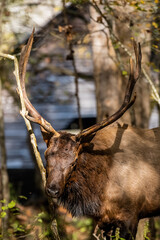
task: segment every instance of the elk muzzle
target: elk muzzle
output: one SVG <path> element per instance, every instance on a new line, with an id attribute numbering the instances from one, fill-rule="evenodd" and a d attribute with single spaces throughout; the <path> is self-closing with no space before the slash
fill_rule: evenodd
<path id="1" fill-rule="evenodd" d="M 60 188 L 60 187 L 55 184 L 46 184 L 46 191 L 47 195 L 48 195 L 53 198 L 56 198 L 60 196 L 60 191 L 61 193 Z"/>

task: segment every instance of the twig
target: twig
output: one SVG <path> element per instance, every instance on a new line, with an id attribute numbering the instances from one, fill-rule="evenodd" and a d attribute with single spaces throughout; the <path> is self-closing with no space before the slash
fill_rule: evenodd
<path id="1" fill-rule="evenodd" d="M 95 229 L 94 229 L 94 232 L 93 235 L 97 240 L 100 240 L 100 236 L 101 236 L 101 234 L 98 234 L 98 230 L 99 230 L 99 228 L 98 225 L 96 225 Z M 98 234 L 98 235 L 97 235 Z"/>
<path id="2" fill-rule="evenodd" d="M 44 188 L 45 188 L 46 182 L 46 171 L 43 165 L 43 163 L 39 152 L 38 149 L 36 138 L 31 125 L 30 121 L 26 119 L 26 109 L 24 100 L 21 86 L 20 82 L 19 73 L 19 66 L 18 61 L 16 57 L 12 55 L 6 54 L 0 52 L 0 57 L 3 57 L 14 61 L 15 71 L 14 70 L 14 75 L 15 75 L 18 88 L 18 92 L 20 97 L 21 109 L 20 113 L 24 119 L 26 126 L 30 136 L 30 140 L 33 148 L 34 153 L 40 172 L 41 175 Z M 55 223 L 57 221 L 54 219 L 52 219 L 52 221 L 51 225 L 54 225 L 54 227 L 51 226 L 51 229 L 56 240 L 60 240 L 58 233 L 57 227 Z M 53 204 L 52 199 L 48 198 L 49 204 L 51 207 Z M 51 208 L 52 210 L 52 207 Z"/>
<path id="3" fill-rule="evenodd" d="M 153 94 L 152 95 L 153 97 L 157 102 L 160 107 L 160 97 L 151 79 L 144 68 L 142 66 L 142 70 L 144 75 L 149 83 L 150 83 L 152 91 Z"/>
<path id="4" fill-rule="evenodd" d="M 78 78 L 78 74 L 77 70 L 76 65 L 74 54 L 74 52 L 73 47 L 71 42 L 70 45 L 70 51 L 72 55 L 72 63 L 74 71 L 74 75 L 75 75 L 74 79 L 75 83 L 75 90 L 76 88 L 75 94 L 77 102 L 78 120 L 79 118 L 79 127 L 82 132 L 83 128 L 82 120 L 81 111 L 80 102 L 79 93 L 79 89 Z"/>
<path id="5" fill-rule="evenodd" d="M 105 236 L 104 238 L 103 235 L 104 231 L 99 229 L 99 227 L 100 226 L 96 225 L 93 235 L 97 240 L 104 239 L 102 240 L 106 240 Z M 100 230 L 100 233 L 97 232 Z"/>

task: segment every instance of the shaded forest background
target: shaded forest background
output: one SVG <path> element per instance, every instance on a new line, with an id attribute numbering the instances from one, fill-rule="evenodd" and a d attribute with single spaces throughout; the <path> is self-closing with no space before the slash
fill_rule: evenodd
<path id="1" fill-rule="evenodd" d="M 7 0 L 1 0 L 0 5 L 0 52 L 12 54 L 19 58 L 20 50 L 27 40 L 33 28 L 36 28 L 35 38 L 28 68 L 27 83 L 28 91 L 33 104 L 39 107 L 41 114 L 55 124 L 57 130 L 63 128 L 82 129 L 94 123 L 95 119 L 99 121 L 112 114 L 118 109 L 122 101 L 129 74 L 129 57 L 133 57 L 133 39 L 141 43 L 143 57 L 142 62 L 142 76 L 136 87 L 137 99 L 134 105 L 120 121 L 143 128 L 159 125 L 159 110 L 160 100 L 159 96 L 160 86 L 159 76 L 160 70 L 160 61 L 159 57 L 160 45 L 160 1 L 131 1 L 127 0 L 115 1 L 88 1 L 82 0 L 66 1 L 35 1 L 19 0 L 15 1 Z M 1 57 L 0 66 L 0 164 L 1 169 L 0 176 L 1 183 L 0 194 L 0 239 L 54 239 L 50 230 L 50 221 L 48 204 L 41 185 L 40 175 L 36 166 L 29 140 L 24 143 L 31 153 L 29 158 L 33 166 L 28 169 L 14 167 L 14 171 L 7 165 L 8 157 L 13 149 L 6 147 L 6 131 L 11 131 L 6 128 L 9 116 L 8 112 L 12 112 L 14 119 L 19 117 L 19 99 L 17 94 L 13 63 Z M 91 219 L 74 219 L 62 208 L 57 208 L 57 214 L 58 228 L 61 239 L 96 239 L 92 236 L 94 224 Z M 160 239 L 160 226 L 159 219 L 144 221 L 140 224 L 137 239 Z M 72 128 L 68 122 L 64 125 L 67 117 L 62 114 L 61 120 L 56 111 L 62 107 L 66 108 L 73 101 L 73 112 L 76 112 L 76 121 L 72 122 Z M 82 91 L 91 83 L 89 90 L 86 95 L 91 91 L 94 96 L 93 104 L 86 101 Z M 45 149 L 37 126 L 34 126 L 41 153 Z M 152 123 L 152 112 L 156 112 L 156 125 Z M 88 103 L 88 118 L 83 109 Z M 69 119 L 75 118 L 67 108 Z M 29 185 L 23 183 L 23 177 L 28 181 Z M 34 188 L 29 187 L 33 184 L 28 178 L 32 179 Z M 79 93 L 81 84 L 84 89 Z M 21 141 L 15 135 L 15 141 Z M 17 126 L 15 133 L 20 131 Z M 16 178 L 20 174 L 22 178 Z M 50 109 L 52 104 L 54 110 Z M 34 191 L 34 195 L 29 193 Z"/>

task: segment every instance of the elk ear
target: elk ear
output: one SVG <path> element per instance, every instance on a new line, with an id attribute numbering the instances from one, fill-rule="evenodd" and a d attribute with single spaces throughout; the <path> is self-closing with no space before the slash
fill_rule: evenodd
<path id="1" fill-rule="evenodd" d="M 43 137 L 43 139 L 45 142 L 48 148 L 50 140 L 54 134 L 50 132 L 48 132 L 41 128 L 41 132 Z"/>

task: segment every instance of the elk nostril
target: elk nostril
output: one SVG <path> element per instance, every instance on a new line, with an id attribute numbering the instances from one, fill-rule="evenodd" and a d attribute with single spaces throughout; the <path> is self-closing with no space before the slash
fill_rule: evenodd
<path id="1" fill-rule="evenodd" d="M 57 197 L 59 193 L 59 190 L 55 188 L 56 189 L 52 188 L 48 188 L 47 186 L 46 190 L 47 194 L 52 197 Z"/>

